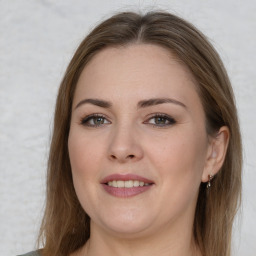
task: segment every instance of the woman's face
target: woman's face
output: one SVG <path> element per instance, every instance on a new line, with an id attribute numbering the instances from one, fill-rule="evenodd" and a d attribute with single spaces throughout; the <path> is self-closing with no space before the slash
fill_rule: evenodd
<path id="1" fill-rule="evenodd" d="M 130 46 L 115 48 L 107 48 L 98 53 L 86 66 L 79 79 L 74 97 L 69 138 L 68 143 L 74 186 L 81 205 L 91 218 L 91 224 L 98 229 L 121 235 L 148 234 L 164 228 L 173 228 L 182 225 L 192 225 L 199 186 L 206 171 L 207 160 L 210 149 L 205 127 L 205 115 L 199 97 L 196 91 L 194 81 L 189 71 L 174 58 L 167 50 L 155 45 L 135 44 Z"/>

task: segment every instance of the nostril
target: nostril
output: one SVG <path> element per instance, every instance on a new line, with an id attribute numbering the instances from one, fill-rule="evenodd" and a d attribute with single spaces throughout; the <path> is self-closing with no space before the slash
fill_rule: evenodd
<path id="1" fill-rule="evenodd" d="M 125 159 L 131 159 L 135 158 L 135 155 L 131 154 L 132 155 L 127 155 L 127 156 L 123 158 Z M 115 160 L 118 159 L 119 159 L 119 157 L 118 157 L 114 155 L 110 155 L 111 158 Z M 121 159 L 121 156 L 120 158 Z"/>

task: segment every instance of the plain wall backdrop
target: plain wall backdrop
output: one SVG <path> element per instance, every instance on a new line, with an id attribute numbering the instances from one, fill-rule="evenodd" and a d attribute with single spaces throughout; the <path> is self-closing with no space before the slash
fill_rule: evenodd
<path id="1" fill-rule="evenodd" d="M 256 0 L 237 1 L 227 0 L 193 0 L 189 1 L 181 0 L 144 1 L 98 0 L 89 1 L 85 0 L 70 1 L 66 0 L 0 0 L 0 256 L 12 256 L 30 251 L 35 248 L 35 243 L 43 211 L 45 194 L 45 175 L 55 100 L 58 87 L 68 63 L 78 44 L 94 26 L 117 11 L 132 10 L 144 10 L 160 9 L 170 11 L 183 17 L 198 27 L 201 31 L 207 35 L 220 54 L 225 64 L 231 79 L 236 96 L 244 145 L 243 192 L 243 204 L 240 216 L 235 223 L 234 237 L 233 256 L 256 256 L 256 156 L 255 152 L 256 140 L 255 136 L 256 128 L 256 19 Z"/>

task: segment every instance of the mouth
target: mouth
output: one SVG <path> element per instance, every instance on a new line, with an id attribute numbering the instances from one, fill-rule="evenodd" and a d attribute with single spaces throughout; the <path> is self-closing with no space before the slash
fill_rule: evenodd
<path id="1" fill-rule="evenodd" d="M 107 185 L 111 187 L 122 188 L 128 188 L 139 187 L 148 186 L 154 183 L 146 183 L 142 181 L 136 180 L 129 180 L 125 181 L 121 180 L 114 180 L 112 181 L 107 182 L 109 183 L 104 183 Z"/>
<path id="2" fill-rule="evenodd" d="M 113 174 L 115 175 L 106 176 L 101 183 L 106 192 L 111 195 L 117 197 L 132 197 L 147 191 L 154 185 L 154 182 L 150 180 L 140 176 L 131 174 L 122 175 L 118 174 Z"/>

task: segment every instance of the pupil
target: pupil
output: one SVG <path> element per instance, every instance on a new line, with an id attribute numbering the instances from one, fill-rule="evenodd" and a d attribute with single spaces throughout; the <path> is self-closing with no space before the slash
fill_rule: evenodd
<path id="1" fill-rule="evenodd" d="M 99 125 L 97 124 L 103 124 L 104 122 L 103 118 L 99 117 L 94 119 L 96 120 L 95 121 L 94 120 L 95 124 Z"/>
<path id="2" fill-rule="evenodd" d="M 157 124 L 165 124 L 165 118 L 161 117 L 157 117 L 156 120 L 155 120 Z"/>

